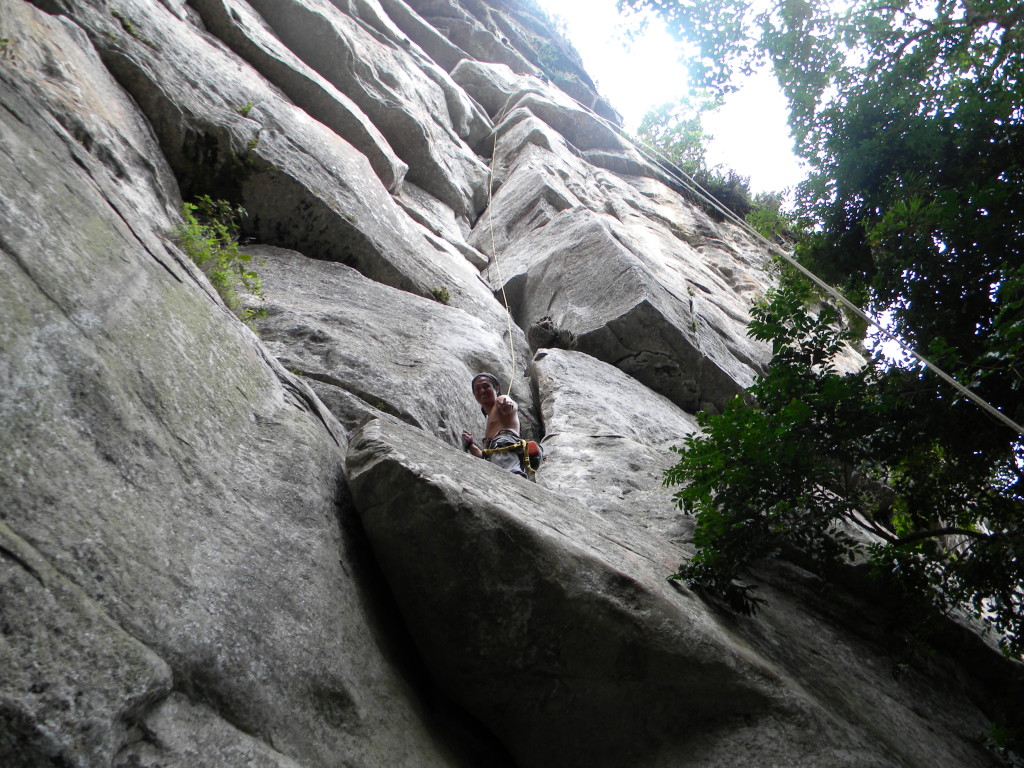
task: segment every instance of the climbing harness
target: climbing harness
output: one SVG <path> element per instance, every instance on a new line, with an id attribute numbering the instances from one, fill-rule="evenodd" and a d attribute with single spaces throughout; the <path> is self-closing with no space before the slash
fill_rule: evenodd
<path id="1" fill-rule="evenodd" d="M 521 466 L 528 474 L 529 478 L 533 479 L 540 466 L 546 459 L 542 446 L 536 442 L 521 439 L 517 442 L 509 445 L 496 448 L 481 448 L 483 455 L 487 456 L 492 454 L 516 451 L 521 451 L 520 462 Z"/>

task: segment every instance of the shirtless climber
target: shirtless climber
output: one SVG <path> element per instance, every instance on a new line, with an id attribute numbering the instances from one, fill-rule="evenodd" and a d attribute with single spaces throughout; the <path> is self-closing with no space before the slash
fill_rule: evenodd
<path id="1" fill-rule="evenodd" d="M 509 396 L 501 395 L 498 379 L 489 373 L 480 373 L 473 378 L 471 385 L 474 396 L 486 417 L 485 436 L 482 441 L 483 448 L 490 450 L 521 444 L 520 425 L 517 405 Z M 487 459 L 502 468 L 525 477 L 527 476 L 521 464 L 522 452 L 517 449 L 486 454 Z M 483 459 L 485 455 L 469 431 L 463 431 L 462 437 L 467 450 L 473 455 Z"/>

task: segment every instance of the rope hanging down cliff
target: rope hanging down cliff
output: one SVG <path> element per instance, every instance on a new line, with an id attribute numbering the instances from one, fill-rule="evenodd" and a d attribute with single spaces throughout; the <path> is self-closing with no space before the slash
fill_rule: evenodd
<path id="1" fill-rule="evenodd" d="M 488 179 L 488 191 L 486 212 L 491 249 L 490 256 L 496 272 L 506 313 L 507 329 L 510 349 L 511 369 L 508 376 L 507 395 L 511 395 L 512 384 L 516 370 L 516 359 L 512 327 L 512 318 L 505 289 L 505 283 L 502 275 L 494 238 L 492 217 L 493 183 L 498 134 L 498 123 L 502 119 L 510 101 L 518 91 L 513 89 L 509 94 L 504 104 L 497 114 L 493 132 L 492 152 L 491 156 Z"/>
<path id="2" fill-rule="evenodd" d="M 955 379 L 941 368 L 883 326 L 877 319 L 860 308 L 834 287 L 827 283 L 796 260 L 791 253 L 785 251 L 758 232 L 745 221 L 723 205 L 712 195 L 655 148 L 626 134 L 611 123 L 595 113 L 590 113 L 614 129 L 627 140 L 647 159 L 653 161 L 645 149 L 660 157 L 666 164 L 657 164 L 671 177 L 705 200 L 730 221 L 741 228 L 797 270 L 815 285 L 866 323 L 873 327 L 887 339 L 893 342 L 941 379 L 981 408 L 989 415 L 1020 434 L 1024 434 L 1024 428 L 1002 412 Z"/>
<path id="3" fill-rule="evenodd" d="M 895 343 L 917 361 L 930 370 L 959 393 L 977 405 L 986 413 L 1019 434 L 1024 434 L 1024 428 L 964 385 L 883 326 L 877 319 L 863 310 L 796 260 L 791 253 L 785 251 L 762 235 L 741 218 L 720 203 L 712 194 L 679 168 L 660 151 L 628 134 L 619 127 L 574 98 L 565 94 L 585 112 L 608 127 L 637 150 L 644 158 L 658 166 L 670 177 L 705 201 L 732 223 L 739 227 L 801 273 L 815 285 L 881 334 L 885 338 Z M 488 222 L 490 227 L 490 208 L 494 163 L 497 141 L 497 126 L 512 98 L 519 90 L 512 90 L 502 109 L 496 115 L 491 163 L 491 178 L 488 191 Z M 509 321 L 509 332 L 511 345 L 511 317 L 494 247 L 493 229 L 491 229 L 492 258 L 495 264 Z"/>

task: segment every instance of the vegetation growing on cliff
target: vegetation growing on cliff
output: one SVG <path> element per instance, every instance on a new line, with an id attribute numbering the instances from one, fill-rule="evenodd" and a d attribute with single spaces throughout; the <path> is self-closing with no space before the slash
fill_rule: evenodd
<path id="1" fill-rule="evenodd" d="M 751 194 L 749 177 L 744 177 L 733 169 L 707 166 L 705 145 L 713 138 L 703 130 L 702 114 L 719 106 L 720 101 L 705 93 L 697 98 L 684 97 L 672 103 L 666 103 L 649 111 L 644 117 L 638 130 L 638 136 L 643 143 L 658 152 L 658 160 L 668 161 L 692 180 L 707 194 L 711 195 L 721 205 L 747 221 L 766 237 L 773 238 L 781 236 L 787 239 L 794 237 L 792 221 L 780 211 L 783 192 Z M 722 218 L 704 196 L 687 192 L 690 200 L 716 218 Z"/>
<path id="2" fill-rule="evenodd" d="M 15 61 L 15 55 L 13 51 L 13 44 L 9 38 L 0 36 L 0 61 Z"/>
<path id="3" fill-rule="evenodd" d="M 748 391 L 748 399 L 737 398 L 722 415 L 701 415 L 704 432 L 685 437 L 678 464 L 667 473 L 667 482 L 684 486 L 674 495 L 683 509 L 697 516 L 697 555 L 673 576 L 712 589 L 745 613 L 754 610 L 758 598 L 737 581 L 755 560 L 795 549 L 826 572 L 833 563 L 855 557 L 869 560 L 892 588 L 903 592 L 923 618 L 961 607 L 991 624 L 1007 651 L 1019 656 L 1024 643 L 1020 587 L 1023 581 L 1021 510 L 1024 505 L 1024 476 L 1019 449 L 1004 452 L 963 450 L 962 423 L 951 413 L 970 418 L 970 403 L 957 406 L 936 395 L 936 387 L 913 368 L 895 367 L 881 355 L 873 356 L 858 373 L 843 373 L 834 364 L 846 341 L 856 340 L 837 310 L 826 304 L 809 311 L 810 291 L 796 279 L 788 276 L 753 312 L 750 335 L 772 344 L 773 356 L 767 373 Z"/>
<path id="4" fill-rule="evenodd" d="M 893 331 L 1019 424 L 1024 418 L 1024 83 L 1024 8 L 1007 0 L 853 1 L 842 8 L 816 0 L 784 0 L 761 12 L 745 0 L 623 0 L 624 6 L 654 8 L 701 51 L 690 69 L 699 85 L 719 94 L 733 87 L 738 74 L 769 60 L 788 98 L 798 150 L 812 171 L 797 193 L 797 212 L 812 228 L 796 251 L 803 262 L 878 316 L 886 316 Z M 968 607 L 996 630 L 1007 653 L 1024 652 L 1024 522 L 1024 443 L 1019 432 L 996 421 L 912 361 L 872 361 L 862 373 L 843 377 L 827 363 L 838 339 L 828 322 L 838 318 L 827 309 L 818 320 L 799 304 L 799 290 L 786 285 L 757 310 L 751 333 L 774 344 L 769 373 L 752 390 L 753 409 L 737 404 L 720 417 L 706 418 L 707 436 L 693 439 L 670 480 L 689 482 L 679 500 L 699 515 L 701 555 L 679 575 L 719 588 L 749 607 L 733 580 L 753 558 L 776 553 L 782 540 L 798 545 L 819 560 L 847 555 L 851 542 L 837 522 L 860 520 L 880 538 L 872 557 L 912 593 L 938 604 Z M 755 462 L 756 473 L 734 465 Z"/>
<path id="5" fill-rule="evenodd" d="M 259 315 L 258 311 L 243 308 L 239 291 L 244 290 L 257 296 L 262 296 L 262 286 L 259 276 L 251 266 L 252 257 L 239 251 L 238 244 L 239 219 L 245 215 L 245 210 L 222 200 L 215 201 L 204 195 L 196 198 L 196 204 L 184 203 L 182 207 L 183 222 L 177 229 L 177 240 L 190 258 L 204 273 L 229 308 L 245 322 Z"/>

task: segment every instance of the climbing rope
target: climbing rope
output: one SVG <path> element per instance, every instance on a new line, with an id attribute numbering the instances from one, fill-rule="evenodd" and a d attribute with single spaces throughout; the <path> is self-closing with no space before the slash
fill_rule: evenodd
<path id="1" fill-rule="evenodd" d="M 651 150 L 669 165 L 657 164 L 670 176 L 709 203 L 724 216 L 797 270 L 815 285 L 862 320 L 874 328 L 884 337 L 894 343 L 958 392 L 973 402 L 989 415 L 1020 434 L 1024 434 L 1024 428 L 950 375 L 929 359 L 919 353 L 907 343 L 887 329 L 873 316 L 864 311 L 850 300 L 837 289 L 827 283 L 797 261 L 790 252 L 785 251 L 758 232 L 743 219 L 717 201 L 713 196 L 656 149 L 622 131 L 596 113 L 591 113 L 611 126 L 649 160 L 654 161 L 643 149 Z"/>
<path id="2" fill-rule="evenodd" d="M 494 266 L 501 289 L 502 298 L 506 313 L 507 329 L 510 349 L 511 367 L 507 388 L 506 395 L 511 396 L 512 385 L 516 371 L 516 359 L 512 326 L 512 317 L 507 297 L 494 237 L 491 207 L 493 196 L 493 184 L 498 135 L 498 125 L 503 116 L 513 96 L 518 93 L 518 89 L 513 89 L 509 94 L 501 110 L 497 113 L 494 125 L 492 151 L 488 180 L 488 193 L 486 210 L 491 249 L 491 259 Z"/>
<path id="3" fill-rule="evenodd" d="M 862 320 L 872 326 L 885 338 L 895 343 L 913 358 L 989 415 L 1020 434 L 1024 434 L 1024 428 L 950 375 L 929 359 L 920 354 L 907 343 L 888 330 L 874 317 L 863 310 L 796 260 L 791 253 L 784 250 L 758 232 L 745 221 L 720 203 L 712 194 L 679 168 L 659 150 L 634 137 L 575 98 L 565 94 L 586 112 L 611 129 L 636 149 L 644 158 L 653 163 L 677 182 L 706 202 L 730 221 L 796 269 L 815 285 Z M 495 263 L 498 278 L 502 285 L 502 294 L 509 319 L 509 332 L 511 345 L 511 318 L 494 244 L 493 229 L 491 229 L 492 258 Z M 497 140 L 497 119 L 491 162 L 491 179 L 492 183 Z M 488 199 L 488 221 L 490 226 L 490 205 L 492 189 L 489 182 Z M 501 116 L 515 92 L 513 90 L 497 118 Z"/>

